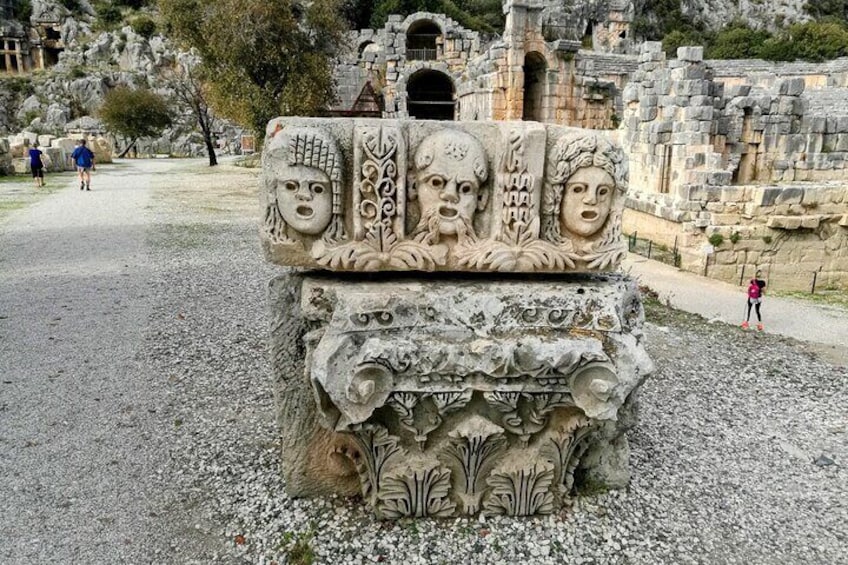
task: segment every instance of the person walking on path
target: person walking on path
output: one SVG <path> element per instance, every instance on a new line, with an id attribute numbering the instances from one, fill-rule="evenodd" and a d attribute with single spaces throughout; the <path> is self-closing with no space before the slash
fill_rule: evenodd
<path id="1" fill-rule="evenodd" d="M 742 329 L 748 329 L 750 320 L 752 306 L 754 305 L 758 321 L 757 331 L 764 331 L 761 314 L 761 308 L 762 299 L 766 285 L 766 281 L 762 279 L 762 271 L 757 270 L 754 278 L 750 282 L 747 291 L 747 310 L 746 319 L 742 324 Z"/>
<path id="2" fill-rule="evenodd" d="M 34 141 L 32 148 L 29 149 L 30 166 L 32 175 L 36 188 L 43 187 L 44 185 L 44 177 L 43 173 L 44 165 L 42 158 L 43 153 L 38 147 L 38 143 Z"/>
<path id="3" fill-rule="evenodd" d="M 90 190 L 90 172 L 95 170 L 95 156 L 93 152 L 87 148 L 85 139 L 80 139 L 79 144 L 73 152 L 70 157 L 77 169 L 80 181 L 80 190 Z"/>

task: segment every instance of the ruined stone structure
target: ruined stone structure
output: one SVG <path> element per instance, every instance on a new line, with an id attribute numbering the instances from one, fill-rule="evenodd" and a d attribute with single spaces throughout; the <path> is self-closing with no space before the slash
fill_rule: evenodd
<path id="1" fill-rule="evenodd" d="M 1 2 L 0 7 L 0 73 L 20 73 L 51 67 L 58 62 L 59 54 L 65 50 L 62 26 L 62 20 L 70 13 L 64 7 L 39 2 L 35 4 L 32 19 L 28 22 L 19 22 L 13 19 L 12 2 Z"/>
<path id="2" fill-rule="evenodd" d="M 771 70 L 739 77 L 739 62 L 702 61 L 702 48 L 680 48 L 677 59 L 667 62 L 659 44 L 645 44 L 639 68 L 624 91 L 625 111 L 624 137 L 631 164 L 632 192 L 628 199 L 625 228 L 682 251 L 682 267 L 734 282 L 763 267 L 783 289 L 808 288 L 813 271 L 823 286 L 848 286 L 848 190 L 844 182 L 848 177 L 848 107 L 845 96 L 846 62 L 834 62 L 831 74 L 812 66 L 771 65 Z M 723 241 L 718 246 L 704 247 L 711 235 L 718 233 Z M 807 90 L 808 81 L 819 88 Z"/>
<path id="3" fill-rule="evenodd" d="M 435 119 L 488 120 L 532 120 L 599 129 L 612 129 L 619 123 L 622 110 L 620 94 L 627 76 L 637 68 L 636 59 L 620 54 L 629 20 L 627 4 L 614 1 L 575 13 L 542 0 L 508 0 L 503 4 L 507 24 L 502 38 L 486 41 L 477 33 L 465 29 L 443 15 L 421 12 L 405 17 L 391 16 L 382 30 L 362 30 L 350 39 L 356 49 L 337 69 L 340 103 L 336 111 L 350 111 L 366 83 L 378 89 L 384 97 L 383 117 Z M 586 31 L 597 37 L 594 50 L 582 50 L 580 39 Z"/>
<path id="4" fill-rule="evenodd" d="M 634 422 L 634 391 L 653 369 L 642 343 L 643 310 L 634 281 L 611 273 L 624 253 L 619 226 L 627 184 L 627 165 L 620 148 L 599 133 L 527 122 L 456 123 L 424 121 L 280 118 L 269 123 L 264 147 L 262 188 L 266 217 L 261 234 L 267 259 L 285 266 L 321 268 L 324 272 L 292 270 L 271 283 L 274 375 L 287 491 L 295 496 L 360 493 L 379 518 L 497 514 L 515 516 L 551 513 L 581 484 L 623 486 L 629 478 L 626 431 Z"/>
<path id="5" fill-rule="evenodd" d="M 848 203 L 843 182 L 848 178 L 845 160 L 848 148 L 848 59 L 821 64 L 750 61 L 704 61 L 700 48 L 683 48 L 678 59 L 667 61 L 658 43 L 635 46 L 629 34 L 634 13 L 632 1 L 605 0 L 555 4 L 542 0 L 504 0 L 505 30 L 502 37 L 488 41 L 437 14 L 420 13 L 391 19 L 383 31 L 364 30 L 353 41 L 360 49 L 340 70 L 343 106 L 350 107 L 366 82 L 385 98 L 384 117 L 435 117 L 467 121 L 528 120 L 595 129 L 618 129 L 633 167 L 624 229 L 681 251 L 681 268 L 734 282 L 762 267 L 770 276 L 775 289 L 807 289 L 814 270 L 824 286 L 848 286 L 845 244 Z M 410 60 L 406 50 L 410 30 L 431 29 L 435 46 L 426 60 Z M 724 243 L 713 249 L 705 245 L 712 234 L 720 233 Z M 764 15 L 760 7 L 737 5 L 733 10 Z M 427 88 L 409 91 L 416 77 L 426 77 Z M 581 49 L 581 41 L 592 37 L 593 50 Z M 712 21 L 728 14 L 699 14 Z M 686 2 L 686 11 L 695 15 L 697 6 Z M 803 13 L 790 11 L 792 19 L 803 19 Z"/>

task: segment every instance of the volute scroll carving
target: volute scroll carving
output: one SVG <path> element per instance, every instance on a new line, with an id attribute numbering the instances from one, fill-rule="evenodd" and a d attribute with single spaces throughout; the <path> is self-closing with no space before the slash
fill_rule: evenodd
<path id="1" fill-rule="evenodd" d="M 548 513 L 570 496 L 579 466 L 594 459 L 586 456 L 591 450 L 607 449 L 620 440 L 619 417 L 629 394 L 652 368 L 638 339 L 630 333 L 639 320 L 632 318 L 633 283 L 616 277 L 571 283 L 490 282 L 490 293 L 481 298 L 487 311 L 481 311 L 475 284 L 464 285 L 445 281 L 351 285 L 345 281 L 317 280 L 306 288 L 304 305 L 309 307 L 313 284 L 334 301 L 329 319 L 323 308 L 305 312 L 326 324 L 317 343 L 314 336 L 307 344 L 310 359 L 308 376 L 313 385 L 321 423 L 332 432 L 350 435 L 358 448 L 352 459 L 359 476 L 362 495 L 379 518 L 473 515 L 481 512 L 517 516 Z M 587 308 L 597 315 L 583 316 Z"/>

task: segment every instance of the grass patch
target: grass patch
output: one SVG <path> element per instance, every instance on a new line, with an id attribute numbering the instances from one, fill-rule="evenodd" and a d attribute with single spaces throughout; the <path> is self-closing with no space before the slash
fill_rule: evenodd
<path id="1" fill-rule="evenodd" d="M 314 551 L 312 547 L 312 542 L 315 535 L 315 529 L 311 527 L 309 529 L 300 533 L 285 531 L 279 544 L 280 550 L 289 545 L 287 553 L 287 563 L 294 565 L 312 565 L 315 561 Z"/>
<path id="2" fill-rule="evenodd" d="M 817 290 L 815 294 L 805 291 L 780 291 L 772 293 L 773 296 L 793 298 L 813 303 L 833 306 L 848 310 L 848 291 L 834 290 Z"/>

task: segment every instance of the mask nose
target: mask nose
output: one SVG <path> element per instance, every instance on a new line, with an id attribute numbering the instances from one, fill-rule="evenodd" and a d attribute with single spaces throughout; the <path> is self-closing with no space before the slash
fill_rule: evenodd
<path id="1" fill-rule="evenodd" d="M 296 198 L 299 200 L 308 201 L 312 201 L 312 194 L 309 185 L 308 181 L 303 181 L 299 183 L 299 187 L 296 194 Z"/>
<path id="2" fill-rule="evenodd" d="M 597 188 L 589 187 L 586 191 L 583 198 L 583 203 L 589 205 L 597 205 Z"/>
<path id="3" fill-rule="evenodd" d="M 457 184 L 455 180 L 451 179 L 447 183 L 443 189 L 440 194 L 441 199 L 454 204 L 458 203 L 459 199 L 457 189 Z"/>

